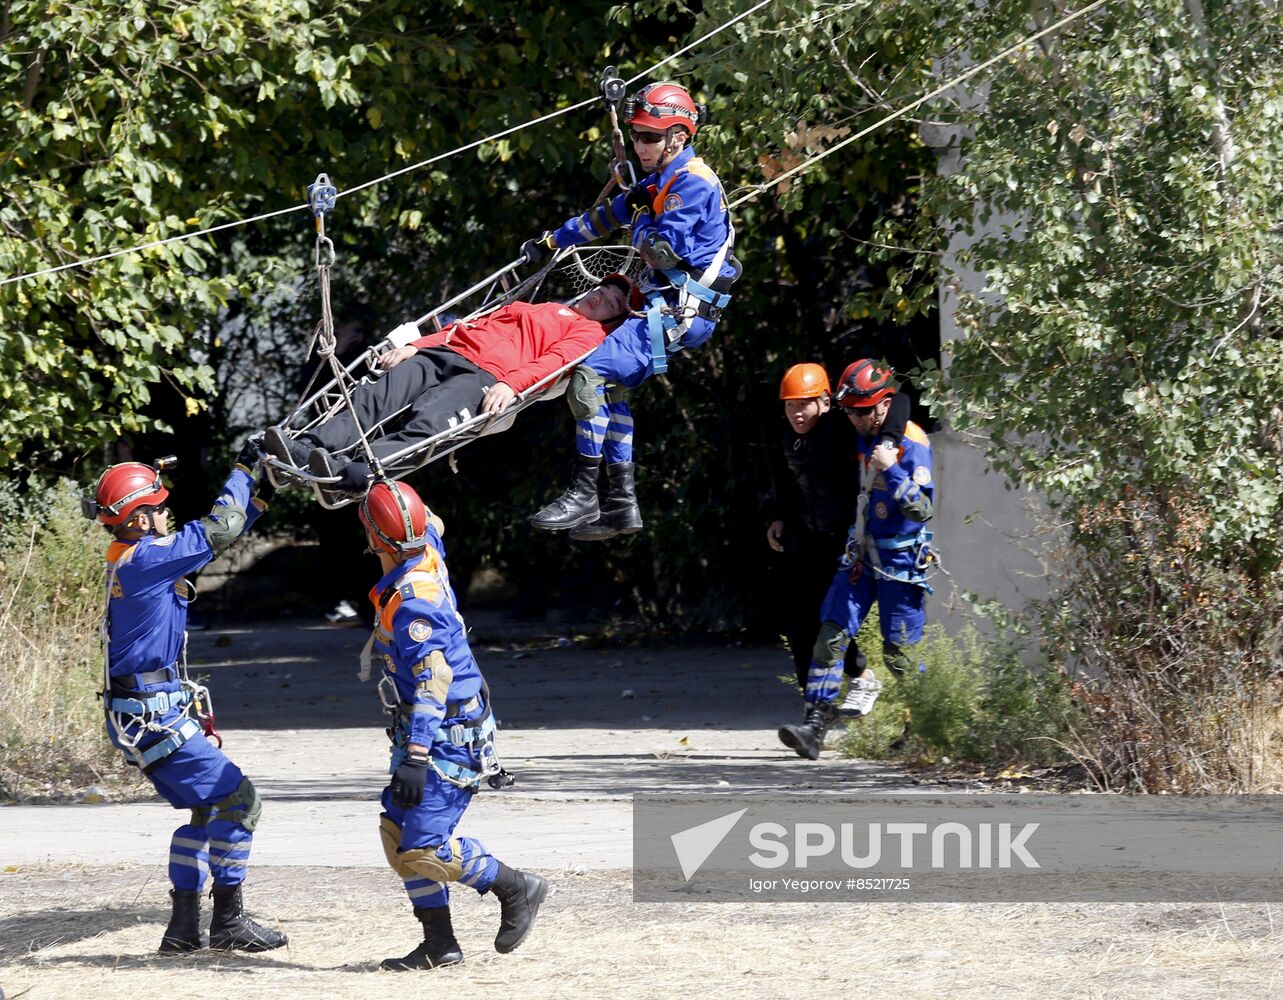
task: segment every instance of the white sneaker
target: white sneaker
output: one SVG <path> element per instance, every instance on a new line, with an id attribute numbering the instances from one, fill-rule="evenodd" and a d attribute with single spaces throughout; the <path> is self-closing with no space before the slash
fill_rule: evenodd
<path id="1" fill-rule="evenodd" d="M 359 621 L 359 614 L 349 601 L 344 599 L 331 611 L 325 614 L 326 621 L 332 624 L 349 624 Z"/>
<path id="2" fill-rule="evenodd" d="M 857 678 L 850 681 L 846 695 L 839 708 L 839 715 L 851 718 L 857 718 L 868 715 L 874 706 L 882 689 L 882 683 L 875 678 Z"/>

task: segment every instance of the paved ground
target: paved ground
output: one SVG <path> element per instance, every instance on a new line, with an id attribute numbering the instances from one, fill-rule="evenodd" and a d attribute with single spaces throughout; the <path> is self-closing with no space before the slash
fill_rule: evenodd
<path id="1" fill-rule="evenodd" d="M 905 788 L 904 778 L 882 766 L 834 758 L 809 765 L 779 744 L 774 733 L 780 722 L 800 714 L 795 697 L 775 676 L 787 664 L 778 649 L 723 646 L 585 649 L 527 631 L 474 644 L 501 719 L 500 751 L 506 767 L 519 776 L 515 788 L 478 795 L 464 825 L 501 855 L 535 867 L 621 869 L 631 866 L 630 794 L 640 791 L 675 790 L 772 791 L 787 787 L 826 792 Z M 255 864 L 374 865 L 384 861 L 375 830 L 378 796 L 386 782 L 387 741 L 376 691 L 356 678 L 356 660 L 368 632 L 298 624 L 270 624 L 247 629 L 193 633 L 188 655 L 193 671 L 207 674 L 227 750 L 258 787 L 267 807 L 254 848 Z M 174 812 L 161 802 L 122 805 L 18 807 L 0 810 L 1 861 L 8 864 L 111 861 L 147 863 L 165 855 Z M 86 816 L 92 816 L 95 840 L 89 844 L 78 832 Z"/>
<path id="2" fill-rule="evenodd" d="M 894 768 L 846 760 L 801 761 L 776 742 L 775 727 L 800 714 L 795 695 L 775 678 L 790 667 L 780 650 L 716 645 L 585 648 L 561 637 L 501 628 L 479 616 L 475 646 L 502 721 L 500 750 L 518 786 L 479 795 L 461 826 L 511 863 L 547 873 L 556 885 L 534 939 L 515 956 L 497 956 L 488 946 L 497 921 L 493 899 L 458 892 L 456 926 L 469 961 L 462 969 L 431 974 L 447 989 L 485 996 L 562 997 L 630 996 L 783 997 L 823 990 L 853 996 L 1163 996 L 1264 996 L 1280 976 L 1280 941 L 1270 908 L 775 904 L 634 904 L 629 893 L 632 792 L 697 788 L 711 793 L 908 791 L 912 781 Z M 354 677 L 365 632 L 276 623 L 247 629 L 193 634 L 190 660 L 210 681 L 228 751 L 254 779 L 266 802 L 247 891 L 251 907 L 291 934 L 291 948 L 265 956 L 200 955 L 168 962 L 152 954 L 166 916 L 164 860 L 176 814 L 158 802 L 0 808 L 0 986 L 10 997 L 53 998 L 161 994 L 172 1000 L 210 996 L 385 997 L 403 981 L 375 971 L 377 959 L 412 947 L 416 930 L 377 841 L 377 797 L 386 781 L 386 740 L 375 690 Z"/>

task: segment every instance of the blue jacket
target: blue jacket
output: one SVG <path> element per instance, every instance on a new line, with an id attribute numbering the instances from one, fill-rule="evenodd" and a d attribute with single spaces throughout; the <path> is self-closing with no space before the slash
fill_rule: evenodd
<path id="1" fill-rule="evenodd" d="M 483 677 L 468 645 L 463 618 L 459 615 L 444 559 L 444 549 L 436 528 L 428 526 L 428 545 L 423 554 L 391 569 L 369 593 L 377 613 L 373 647 L 382 656 L 384 674 L 392 679 L 402 704 L 410 707 L 409 742 L 430 747 L 441 721 L 446 717 L 446 704 L 468 701 L 482 689 Z"/>
<path id="2" fill-rule="evenodd" d="M 112 678 L 174 666 L 181 656 L 186 628 L 188 606 L 194 595 L 185 575 L 199 570 L 215 557 L 202 521 L 197 520 L 166 536 L 146 536 L 136 541 L 114 540 L 106 552 L 105 583 L 112 587 L 107 601 L 109 674 Z M 237 466 L 226 481 L 210 516 L 217 518 L 220 508 L 234 506 L 246 510 L 246 531 L 266 507 L 250 498 L 255 481 L 243 467 Z M 164 682 L 135 687 L 147 690 L 176 690 L 179 685 L 177 678 Z"/>
<path id="3" fill-rule="evenodd" d="M 864 540 L 854 538 L 855 526 L 839 565 L 851 567 L 858 547 L 865 563 L 878 566 L 898 579 L 916 583 L 925 579 L 924 548 L 929 545 L 932 535 L 925 523 L 933 516 L 935 485 L 932 472 L 932 455 L 928 435 L 913 422 L 909 422 L 899 443 L 898 461 L 883 472 L 874 473 L 869 459 L 878 443 L 877 437 L 857 436 L 856 446 L 862 486 L 869 490 Z"/>
<path id="4" fill-rule="evenodd" d="M 651 214 L 641 213 L 633 225 L 632 242 L 640 247 L 653 233 L 669 242 L 679 256 L 693 266 L 698 276 L 710 263 L 728 237 L 729 214 L 720 182 L 714 171 L 688 146 L 665 169 L 642 180 L 652 193 Z M 631 222 L 626 192 L 621 192 L 608 202 L 566 221 L 554 234 L 556 245 L 564 248 L 600 238 Z M 727 261 L 723 265 L 719 276 L 734 277 L 736 269 Z"/>

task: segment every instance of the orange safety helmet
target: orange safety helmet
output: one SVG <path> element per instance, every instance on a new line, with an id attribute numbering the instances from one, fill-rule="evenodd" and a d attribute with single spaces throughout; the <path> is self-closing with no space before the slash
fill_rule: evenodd
<path id="1" fill-rule="evenodd" d="M 848 366 L 842 374 L 835 399 L 843 408 L 858 409 L 873 407 L 896 392 L 898 387 L 892 380 L 894 373 L 890 368 L 880 370 L 871 359 L 861 359 Z"/>
<path id="2" fill-rule="evenodd" d="M 359 506 L 359 518 L 363 526 L 367 529 L 376 548 L 391 555 L 419 550 L 426 546 L 429 512 L 413 488 L 404 483 L 378 480 L 369 490 Z"/>
<path id="3" fill-rule="evenodd" d="M 688 91 L 680 85 L 669 83 L 647 85 L 624 102 L 624 120 L 630 126 L 663 132 L 673 126 L 684 127 L 693 137 L 707 117 L 706 108 L 696 104 Z"/>
<path id="4" fill-rule="evenodd" d="M 82 513 L 110 527 L 118 527 L 127 522 L 140 507 L 158 507 L 167 501 L 169 492 L 162 482 L 157 468 L 138 462 L 126 462 L 109 467 L 100 477 L 95 487 L 93 498 L 82 499 Z"/>
<path id="5" fill-rule="evenodd" d="M 624 292 L 629 309 L 634 312 L 640 312 L 645 306 L 644 296 L 638 286 L 630 277 L 618 272 L 605 275 L 598 285 L 613 285 L 619 288 Z"/>
<path id="6" fill-rule="evenodd" d="M 830 383 L 824 367 L 815 363 L 801 363 L 791 367 L 786 371 L 780 385 L 779 400 L 818 398 L 831 392 Z"/>

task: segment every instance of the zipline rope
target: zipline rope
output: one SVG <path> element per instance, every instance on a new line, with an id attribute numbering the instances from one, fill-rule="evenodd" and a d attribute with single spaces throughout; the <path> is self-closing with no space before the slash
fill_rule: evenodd
<path id="1" fill-rule="evenodd" d="M 883 126 L 904 116 L 951 89 L 971 79 L 990 67 L 1016 53 L 1025 47 L 1109 2 L 1109 0 L 1093 0 L 1095 1 L 1014 44 L 910 103 L 888 114 L 869 126 L 846 138 L 767 182 L 751 186 L 752 190 L 729 204 L 728 208 L 733 209 L 757 197 L 789 178 L 808 169 L 819 161 L 846 146 L 865 137 Z"/>
<path id="2" fill-rule="evenodd" d="M 309 208 L 307 202 L 285 208 L 183 234 L 18 275 L 0 279 L 0 287 L 12 283 L 88 265 L 264 221 Z M 548 121 L 597 104 L 601 98 L 594 97 L 474 141 L 342 191 L 337 197 L 345 197 L 388 180 L 444 160 Z M 707 33 L 695 41 L 631 78 L 628 84 L 649 76 L 656 70 L 761 9 L 774 0 L 761 0 L 757 4 Z"/>

